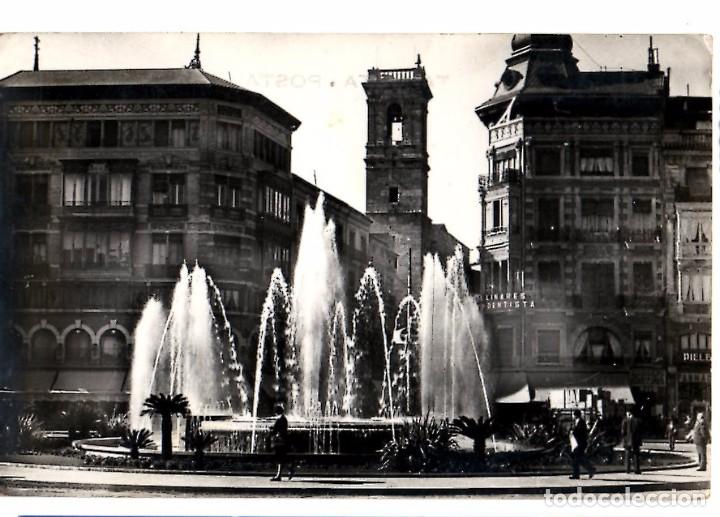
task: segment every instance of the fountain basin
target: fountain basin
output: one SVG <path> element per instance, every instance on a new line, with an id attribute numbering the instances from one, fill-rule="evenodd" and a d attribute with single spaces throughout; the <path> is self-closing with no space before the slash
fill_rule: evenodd
<path id="1" fill-rule="evenodd" d="M 402 425 L 403 420 L 346 418 L 340 417 L 326 417 L 314 419 L 305 419 L 288 417 L 289 440 L 291 452 L 299 454 L 376 454 L 392 437 L 392 426 Z M 200 422 L 200 430 L 213 434 L 218 440 L 212 447 L 211 452 L 228 453 L 271 453 L 271 431 L 275 418 L 259 418 L 255 423 L 252 419 L 242 418 L 235 418 L 230 420 L 205 420 Z M 255 449 L 252 450 L 252 437 L 255 432 Z"/>

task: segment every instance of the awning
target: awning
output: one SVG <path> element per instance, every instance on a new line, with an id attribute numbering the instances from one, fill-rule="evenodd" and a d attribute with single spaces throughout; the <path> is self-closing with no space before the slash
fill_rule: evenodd
<path id="1" fill-rule="evenodd" d="M 584 401 L 585 391 L 590 390 L 597 395 L 599 389 L 609 393 L 609 397 L 613 400 L 634 403 L 627 374 L 618 372 L 559 372 L 503 372 L 497 377 L 495 392 L 495 403 L 514 403 L 547 402 L 553 407 L 560 408 L 571 407 Z"/>
<path id="2" fill-rule="evenodd" d="M 45 370 L 26 370 L 22 373 L 22 377 L 19 381 L 22 391 L 29 392 L 46 392 L 50 390 L 57 375 L 57 371 L 53 369 L 49 369 Z"/>
<path id="3" fill-rule="evenodd" d="M 596 372 L 592 373 L 580 372 L 550 372 L 546 373 L 534 373 L 528 374 L 529 383 L 535 390 L 535 401 L 547 401 L 553 408 L 567 408 L 583 403 L 588 389 L 597 395 L 600 390 L 609 393 L 610 400 L 623 401 L 630 404 L 635 403 L 629 385 L 629 379 L 627 373 L 615 372 Z"/>
<path id="4" fill-rule="evenodd" d="M 495 387 L 495 403 L 530 403 L 533 399 L 530 387 L 528 383 L 527 374 L 524 372 L 502 372 L 496 380 Z"/>
<path id="5" fill-rule="evenodd" d="M 72 369 L 70 370 L 60 370 L 57 379 L 52 387 L 52 391 L 57 392 L 103 393 L 121 393 L 126 374 L 125 370 L 86 370 Z"/>

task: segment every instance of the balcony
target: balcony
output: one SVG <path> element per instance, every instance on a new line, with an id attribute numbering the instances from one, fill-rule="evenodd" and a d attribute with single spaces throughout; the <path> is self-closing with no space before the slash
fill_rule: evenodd
<path id="1" fill-rule="evenodd" d="M 246 212 L 244 208 L 235 208 L 220 206 L 211 206 L 211 217 L 219 219 L 224 219 L 232 221 L 244 221 L 246 217 Z"/>
<path id="2" fill-rule="evenodd" d="M 712 130 L 693 130 L 691 131 L 681 131 L 674 133 L 668 133 L 663 136 L 663 146 L 667 149 L 711 151 L 712 149 Z"/>
<path id="3" fill-rule="evenodd" d="M 170 218 L 187 217 L 187 205 L 180 204 L 176 205 L 164 204 L 154 204 L 149 206 L 149 215 L 152 217 L 161 217 Z"/>
<path id="4" fill-rule="evenodd" d="M 417 79 L 425 79 L 425 70 L 419 66 L 414 68 L 392 69 L 378 69 L 374 68 L 368 71 L 368 82 L 381 81 L 403 81 Z"/>
<path id="5" fill-rule="evenodd" d="M 479 184 L 481 190 L 485 190 L 490 187 L 505 184 L 513 184 L 517 185 L 520 184 L 521 178 L 521 172 L 517 169 L 509 168 L 498 172 L 494 172 L 488 176 L 481 176 Z"/>
<path id="6" fill-rule="evenodd" d="M 66 202 L 63 207 L 63 216 L 94 217 L 132 217 L 134 213 L 133 205 L 129 202 L 107 202 L 101 203 L 95 202 L 91 203 L 81 202 Z"/>
<path id="7" fill-rule="evenodd" d="M 662 242 L 662 227 L 657 226 L 653 228 L 621 228 L 618 236 L 619 240 L 631 242 L 641 242 L 648 243 L 655 242 L 659 243 Z"/>

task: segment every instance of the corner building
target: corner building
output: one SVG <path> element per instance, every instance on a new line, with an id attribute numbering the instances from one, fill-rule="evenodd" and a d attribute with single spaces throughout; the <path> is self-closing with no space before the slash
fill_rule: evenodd
<path id="1" fill-rule="evenodd" d="M 134 329 L 145 301 L 156 294 L 168 305 L 182 260 L 203 265 L 218 285 L 242 353 L 252 356 L 248 348 L 271 267 L 290 268 L 291 204 L 291 137 L 300 122 L 267 98 L 209 74 L 198 67 L 182 69 L 21 71 L 0 81 L 0 138 L 5 199 L 12 223 L 12 260 L 6 271 L 9 292 L 11 329 L 3 350 L 20 362 L 10 369 L 18 374 L 12 386 L 29 398 L 126 401 Z"/>
<path id="2" fill-rule="evenodd" d="M 658 49 L 649 47 L 647 71 L 580 71 L 572 54 L 573 41 L 569 35 L 514 35 L 511 54 L 492 98 L 477 107 L 475 112 L 489 130 L 488 173 L 480 177 L 482 232 L 477 269 L 481 270 L 481 299 L 492 328 L 500 390 L 499 403 L 549 402 L 551 407 L 614 414 L 625 404 L 635 403 L 647 421 L 660 427 L 661 417 L 668 414 L 670 348 L 666 327 L 668 311 L 673 311 L 678 300 L 669 288 L 678 274 L 672 243 L 676 242 L 676 189 L 666 170 L 668 108 L 681 100 L 670 97 L 668 76 L 659 69 Z M 709 154 L 694 153 L 705 175 L 710 171 Z M 678 137 L 680 148 L 691 138 Z"/>

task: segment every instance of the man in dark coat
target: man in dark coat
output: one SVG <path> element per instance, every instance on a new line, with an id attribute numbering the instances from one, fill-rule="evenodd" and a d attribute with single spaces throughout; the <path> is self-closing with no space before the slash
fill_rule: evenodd
<path id="1" fill-rule="evenodd" d="M 580 479 L 580 466 L 582 465 L 587 471 L 591 479 L 595 473 L 595 468 L 587 458 L 585 454 L 588 442 L 588 429 L 580 410 L 575 410 L 573 414 L 574 418 L 573 426 L 570 433 L 571 450 L 572 460 L 572 474 L 569 479 Z"/>
<path id="2" fill-rule="evenodd" d="M 282 404 L 275 405 L 275 412 L 277 417 L 271 429 L 271 443 L 278 466 L 276 475 L 270 481 L 281 481 L 283 468 L 287 461 L 288 445 L 288 421 L 284 414 L 284 408 Z M 288 467 L 288 480 L 292 479 L 294 472 L 294 465 L 290 464 Z"/>
<path id="3" fill-rule="evenodd" d="M 709 440 L 709 434 L 703 413 L 701 412 L 697 414 L 695 425 L 687 437 L 688 440 L 692 439 L 695 444 L 698 456 L 698 471 L 705 471 L 707 468 L 707 444 Z"/>
<path id="4" fill-rule="evenodd" d="M 640 448 L 642 444 L 642 433 L 640 420 L 634 416 L 631 410 L 627 410 L 626 415 L 621 424 L 621 438 L 625 451 L 625 471 L 630 474 L 631 462 L 631 458 L 634 465 L 634 471 L 637 475 L 641 473 L 640 464 Z"/>

